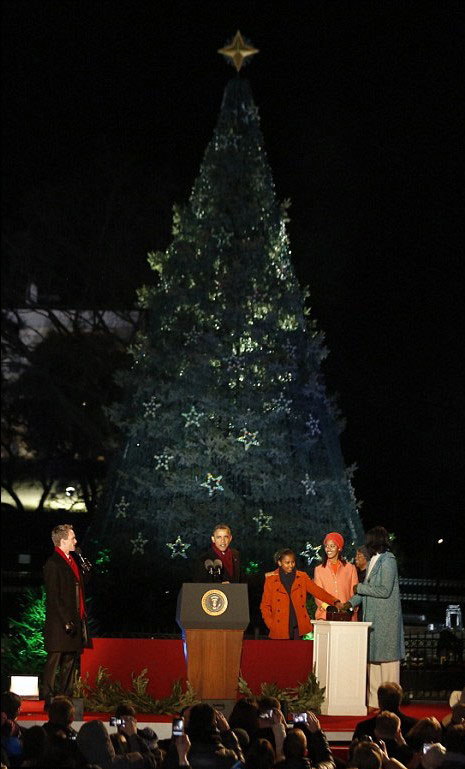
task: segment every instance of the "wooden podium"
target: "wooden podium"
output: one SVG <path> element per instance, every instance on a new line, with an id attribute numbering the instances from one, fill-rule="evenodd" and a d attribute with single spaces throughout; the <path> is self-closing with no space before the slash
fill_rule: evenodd
<path id="1" fill-rule="evenodd" d="M 320 685 L 326 687 L 325 696 L 320 712 L 325 715 L 366 715 L 368 630 L 372 622 L 340 621 L 320 621 L 314 621 L 314 644 L 313 651 L 316 676 Z"/>
<path id="2" fill-rule="evenodd" d="M 179 594 L 176 619 L 185 636 L 187 664 L 187 678 L 201 700 L 236 700 L 242 648 L 243 633 L 249 623 L 248 593 L 246 584 L 184 583 Z"/>

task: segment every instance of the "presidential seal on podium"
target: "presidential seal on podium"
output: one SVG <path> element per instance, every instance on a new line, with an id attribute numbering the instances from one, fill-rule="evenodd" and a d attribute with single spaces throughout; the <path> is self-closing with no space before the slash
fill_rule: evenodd
<path id="1" fill-rule="evenodd" d="M 205 613 L 211 616 L 220 616 L 225 612 L 228 606 L 228 599 L 225 593 L 218 589 L 211 589 L 206 591 L 202 597 L 201 602 L 202 607 Z"/>

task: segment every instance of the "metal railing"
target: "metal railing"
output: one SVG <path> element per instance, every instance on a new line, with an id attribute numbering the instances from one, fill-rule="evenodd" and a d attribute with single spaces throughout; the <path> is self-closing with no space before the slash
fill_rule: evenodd
<path id="1" fill-rule="evenodd" d="M 421 628 L 407 629 L 405 635 L 406 656 L 401 668 L 401 682 L 406 700 L 414 701 L 448 701 L 451 691 L 463 688 L 465 681 L 464 649 L 465 633 L 464 629 L 453 629 L 444 627 L 432 630 Z"/>

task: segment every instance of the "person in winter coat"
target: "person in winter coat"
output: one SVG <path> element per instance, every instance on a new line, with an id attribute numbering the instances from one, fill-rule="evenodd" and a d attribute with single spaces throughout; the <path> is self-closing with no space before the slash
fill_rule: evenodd
<path id="1" fill-rule="evenodd" d="M 353 595 L 355 586 L 358 582 L 357 572 L 354 565 L 346 561 L 342 554 L 344 546 L 344 538 L 337 532 L 329 532 L 323 540 L 324 554 L 322 563 L 315 568 L 314 575 L 314 582 L 320 587 L 335 595 L 343 604 Z M 317 609 L 314 619 L 321 620 L 331 619 L 326 614 L 326 604 L 317 598 Z M 357 620 L 357 610 L 352 614 L 352 620 Z"/>
<path id="2" fill-rule="evenodd" d="M 75 673 L 79 673 L 80 657 L 84 648 L 93 646 L 88 634 L 84 589 L 84 575 L 80 565 L 71 554 L 75 552 L 77 540 L 71 524 L 61 524 L 52 529 L 52 541 L 55 547 L 53 554 L 47 560 L 44 567 L 44 578 L 46 594 L 46 612 L 44 641 L 47 657 L 42 679 L 42 696 L 45 700 L 46 710 L 50 705 L 52 698 L 58 693 L 72 698 Z M 60 672 L 59 678 L 57 674 L 58 668 Z"/>
<path id="3" fill-rule="evenodd" d="M 340 607 L 341 601 L 316 584 L 310 578 L 306 572 L 296 570 L 296 555 L 289 547 L 275 553 L 275 559 L 278 568 L 274 571 L 266 574 L 264 588 L 260 608 L 263 619 L 270 632 L 268 636 L 272 639 L 298 639 L 311 631 L 312 625 L 306 607 L 306 600 L 308 592 L 329 605 Z"/>
<path id="4" fill-rule="evenodd" d="M 229 525 L 225 523 L 219 523 L 213 528 L 209 549 L 202 553 L 196 560 L 194 567 L 193 582 L 202 583 L 214 582 L 221 583 L 240 583 L 245 581 L 240 562 L 240 554 L 237 549 L 230 547 L 233 537 Z"/>
<path id="5" fill-rule="evenodd" d="M 142 755 L 138 752 L 130 752 L 123 755 L 116 755 L 107 729 L 104 723 L 98 720 L 86 721 L 82 726 L 77 736 L 77 744 L 79 749 L 89 763 L 98 765 L 102 769 L 156 769 L 157 764 L 154 757 L 149 754 Z"/>
<path id="6" fill-rule="evenodd" d="M 356 586 L 356 593 L 342 608 L 362 606 L 364 621 L 372 623 L 369 638 L 369 706 L 377 707 L 378 701 L 377 694 L 379 686 L 386 681 L 400 683 L 400 661 L 405 655 L 404 634 L 399 583 L 396 558 L 389 548 L 389 536 L 385 527 L 377 526 L 367 532 L 365 542 L 370 558 L 365 581 Z"/>

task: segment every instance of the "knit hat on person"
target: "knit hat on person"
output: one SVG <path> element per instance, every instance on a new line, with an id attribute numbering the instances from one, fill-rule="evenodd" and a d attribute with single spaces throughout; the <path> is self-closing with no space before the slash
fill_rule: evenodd
<path id="1" fill-rule="evenodd" d="M 340 534 L 336 532 L 329 532 L 325 537 L 323 543 L 326 544 L 328 540 L 333 540 L 337 546 L 341 552 L 344 546 L 344 539 L 341 534 Z"/>
<path id="2" fill-rule="evenodd" d="M 422 761 L 421 762 L 424 768 L 425 769 L 437 769 L 440 767 L 444 760 L 446 752 L 446 748 L 442 744 L 438 743 L 434 743 L 429 749 L 422 757 Z"/>

